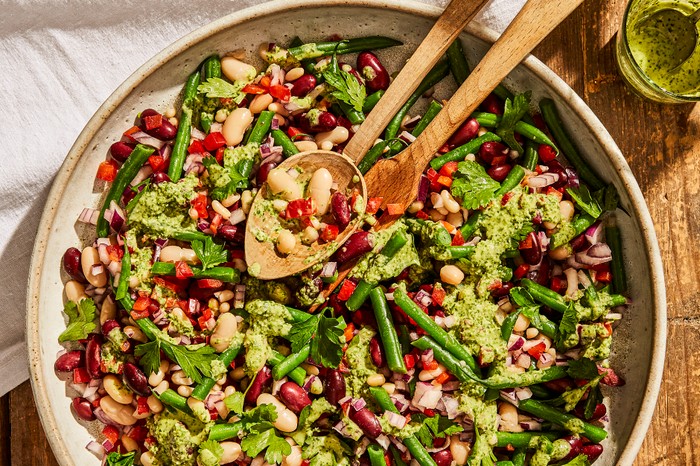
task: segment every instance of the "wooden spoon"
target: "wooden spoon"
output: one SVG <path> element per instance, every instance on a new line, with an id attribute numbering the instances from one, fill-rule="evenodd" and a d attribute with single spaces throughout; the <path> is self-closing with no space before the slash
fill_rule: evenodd
<path id="1" fill-rule="evenodd" d="M 343 155 L 333 152 L 317 150 L 305 152 L 289 158 L 276 168 L 288 169 L 302 165 L 306 174 L 322 167 L 329 169 L 339 187 L 353 186 L 353 176 L 363 177 L 355 166 L 372 146 L 379 135 L 427 74 L 442 56 L 450 45 L 488 0 L 452 0 L 376 106 L 343 151 Z M 296 274 L 328 258 L 359 226 L 359 221 L 351 222 L 335 241 L 324 245 L 300 246 L 287 256 L 281 255 L 276 250 L 274 241 L 259 241 L 256 237 L 263 238 L 273 235 L 274 218 L 268 215 L 256 215 L 267 191 L 264 185 L 259 191 L 251 207 L 245 235 L 245 256 L 250 271 L 260 279 L 274 279 Z M 364 180 L 356 184 L 366 201 L 367 195 Z"/>

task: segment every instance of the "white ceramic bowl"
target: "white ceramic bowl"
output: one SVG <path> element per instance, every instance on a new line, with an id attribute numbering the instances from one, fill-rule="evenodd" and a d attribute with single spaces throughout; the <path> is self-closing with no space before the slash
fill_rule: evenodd
<path id="1" fill-rule="evenodd" d="M 176 99 L 188 73 L 206 56 L 215 51 L 223 52 L 244 47 L 252 58 L 260 43 L 271 41 L 287 44 L 296 34 L 307 40 L 318 40 L 336 33 L 344 37 L 387 35 L 404 40 L 405 46 L 379 52 L 389 70 L 397 70 L 429 29 L 440 10 L 419 3 L 403 1 L 333 0 L 297 0 L 273 2 L 232 14 L 193 32 L 164 50 L 144 65 L 116 90 L 94 115 L 73 146 L 55 180 L 44 210 L 35 246 L 29 282 L 27 328 L 32 384 L 39 414 L 55 456 L 62 465 L 98 465 L 99 461 L 84 449 L 92 435 L 72 414 L 66 384 L 57 378 L 53 368 L 56 354 L 60 349 L 57 338 L 63 327 L 61 257 L 67 248 L 93 238 L 74 222 L 84 206 L 98 206 L 102 191 L 92 188 L 97 167 L 124 129 L 130 127 L 137 112 L 148 107 L 166 109 Z M 557 102 L 562 118 L 589 163 L 607 180 L 615 184 L 621 196 L 621 203 L 630 216 L 618 212 L 617 218 L 624 240 L 624 252 L 633 303 L 617 332 L 614 345 L 613 366 L 628 381 L 624 387 L 609 390 L 610 437 L 605 442 L 605 454 L 597 464 L 631 464 L 640 447 L 653 414 L 661 379 L 665 349 L 666 302 L 660 255 L 651 219 L 641 192 L 624 158 L 606 130 L 581 99 L 557 76 L 534 57 L 530 57 L 507 78 L 507 85 L 515 90 L 531 89 L 536 100 L 549 95 Z M 461 36 L 472 65 L 483 54 L 496 35 L 476 24 Z M 437 88 L 438 96 L 447 97 L 450 89 Z"/>

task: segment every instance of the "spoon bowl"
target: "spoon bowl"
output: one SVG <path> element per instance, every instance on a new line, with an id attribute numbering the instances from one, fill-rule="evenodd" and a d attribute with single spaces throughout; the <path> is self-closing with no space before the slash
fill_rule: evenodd
<path id="1" fill-rule="evenodd" d="M 275 238 L 280 226 L 279 217 L 274 210 L 264 208 L 263 202 L 268 197 L 268 184 L 263 182 L 251 206 L 245 237 L 245 254 L 251 275 L 264 280 L 276 279 L 298 273 L 326 259 L 358 228 L 362 221 L 361 216 L 355 216 L 334 241 L 323 243 L 317 241 L 309 245 L 305 245 L 298 242 L 294 250 L 288 256 L 277 252 Z M 300 177 L 310 177 L 318 168 L 325 168 L 331 173 L 334 183 L 350 190 L 358 189 L 363 199 L 367 200 L 367 189 L 365 181 L 352 159 L 339 153 L 321 150 L 301 152 L 289 158 L 275 168 L 285 170 L 296 168 L 301 170 Z"/>
<path id="2" fill-rule="evenodd" d="M 669 49 L 670 53 L 667 58 L 667 65 L 670 71 L 679 67 L 688 60 L 694 52 L 698 42 L 698 32 L 696 23 L 700 20 L 700 9 L 691 15 L 686 15 L 676 9 L 666 8 L 657 11 L 643 19 L 637 24 L 637 28 L 649 30 L 659 37 L 666 44 L 665 49 Z"/>

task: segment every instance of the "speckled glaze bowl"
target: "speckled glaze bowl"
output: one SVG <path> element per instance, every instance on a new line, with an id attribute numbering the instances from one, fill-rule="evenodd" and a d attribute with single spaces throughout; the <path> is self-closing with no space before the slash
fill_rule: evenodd
<path id="1" fill-rule="evenodd" d="M 404 40 L 405 46 L 381 51 L 382 60 L 390 70 L 397 70 L 427 32 L 439 13 L 437 8 L 403 0 L 381 1 L 357 0 L 281 0 L 234 13 L 191 33 L 164 50 L 144 65 L 116 90 L 96 112 L 73 146 L 55 180 L 44 210 L 34 250 L 28 290 L 27 334 L 33 390 L 41 420 L 57 460 L 63 465 L 98 465 L 99 461 L 84 448 L 96 428 L 77 420 L 71 411 L 67 385 L 54 374 L 55 355 L 61 348 L 56 338 L 66 325 L 61 310 L 64 277 L 61 270 L 61 256 L 67 248 L 93 239 L 75 222 L 83 207 L 99 206 L 102 192 L 94 183 L 97 165 L 105 159 L 109 146 L 131 125 L 136 112 L 148 107 L 165 109 L 176 99 L 189 72 L 212 51 L 224 52 L 244 47 L 253 58 L 260 42 L 276 41 L 285 44 L 297 35 L 307 40 L 321 39 L 335 33 L 345 37 L 381 34 Z M 624 387 L 606 390 L 609 400 L 610 436 L 604 443 L 606 452 L 596 465 L 631 465 L 639 449 L 652 417 L 662 376 L 666 331 L 666 302 L 661 260 L 651 219 L 641 192 L 624 158 L 605 128 L 581 99 L 558 77 L 534 57 L 530 57 L 507 78 L 507 85 L 514 90 L 533 90 L 534 100 L 549 96 L 557 102 L 562 118 L 587 160 L 605 179 L 614 183 L 620 193 L 622 206 L 630 215 L 618 211 L 617 218 L 624 240 L 624 253 L 633 301 L 616 334 L 612 364 L 628 382 Z M 461 37 L 472 65 L 485 53 L 496 34 L 474 24 Z M 436 97 L 447 97 L 451 89 L 438 87 Z"/>

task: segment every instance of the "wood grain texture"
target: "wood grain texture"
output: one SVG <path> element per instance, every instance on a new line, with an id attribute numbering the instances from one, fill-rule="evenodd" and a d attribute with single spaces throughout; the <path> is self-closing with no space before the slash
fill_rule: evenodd
<path id="1" fill-rule="evenodd" d="M 663 383 L 654 419 L 634 466 L 700 464 L 700 448 L 696 440 L 700 427 L 697 402 L 700 398 L 700 276 L 700 256 L 696 253 L 700 230 L 700 105 L 658 105 L 638 99 L 625 88 L 617 73 L 614 52 L 615 36 L 626 4 L 626 0 L 588 0 L 535 50 L 535 54 L 563 78 L 590 106 L 612 135 L 627 159 L 644 193 L 655 224 L 665 268 L 669 317 L 668 351 Z M 5 405 L 0 403 L 0 426 L 6 425 L 8 413 L 1 408 L 6 405 L 10 407 L 12 463 L 8 462 L 5 439 L 0 439 L 0 465 L 53 464 L 31 401 L 30 385 L 26 383 L 2 399 Z"/>

